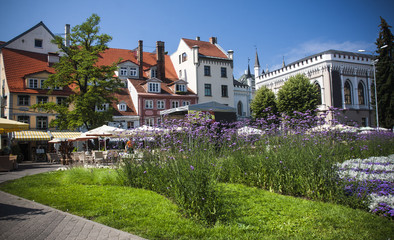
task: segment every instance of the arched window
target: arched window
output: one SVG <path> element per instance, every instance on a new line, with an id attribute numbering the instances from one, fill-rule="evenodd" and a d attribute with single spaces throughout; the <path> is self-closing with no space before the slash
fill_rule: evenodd
<path id="1" fill-rule="evenodd" d="M 365 105 L 365 89 L 364 84 L 361 80 L 358 85 L 358 97 L 359 105 Z"/>
<path id="2" fill-rule="evenodd" d="M 349 104 L 348 105 L 352 104 L 352 94 L 351 85 L 349 81 L 347 80 L 344 85 L 344 92 L 345 104 Z"/>
<path id="3" fill-rule="evenodd" d="M 318 96 L 317 105 L 321 105 L 322 103 L 322 99 L 321 88 L 318 82 L 315 82 L 315 87 L 317 88 L 318 92 Z"/>
<path id="4" fill-rule="evenodd" d="M 240 100 L 237 105 L 237 111 L 239 116 L 242 116 L 243 110 L 242 102 Z"/>

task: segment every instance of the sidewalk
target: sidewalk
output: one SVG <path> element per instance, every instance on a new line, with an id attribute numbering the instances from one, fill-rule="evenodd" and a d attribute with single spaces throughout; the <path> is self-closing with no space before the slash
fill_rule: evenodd
<path id="1" fill-rule="evenodd" d="M 0 239 L 4 240 L 8 239 L 12 240 L 27 239 L 31 240 L 36 239 L 144 239 L 139 237 L 98 223 L 67 213 L 55 209 L 35 202 L 0 191 Z M 9 172 L 0 172 L 0 183 L 29 175 L 55 170 L 62 165 L 43 163 L 25 163 L 20 165 L 18 170 Z"/>

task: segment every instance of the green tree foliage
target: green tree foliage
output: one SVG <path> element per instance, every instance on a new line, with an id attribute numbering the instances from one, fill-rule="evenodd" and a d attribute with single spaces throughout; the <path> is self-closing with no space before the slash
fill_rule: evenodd
<path id="1" fill-rule="evenodd" d="M 32 107 L 48 112 L 57 113 L 57 119 L 51 121 L 51 126 L 56 126 L 61 129 L 74 129 L 83 126 L 89 129 L 99 126 L 112 119 L 113 109 L 111 102 L 118 100 L 113 95 L 122 85 L 120 80 L 114 76 L 114 72 L 117 68 L 117 62 L 109 66 L 97 65 L 99 54 L 108 49 L 107 43 L 113 38 L 108 35 L 99 33 L 99 27 L 100 17 L 94 14 L 83 23 L 74 27 L 70 35 L 70 46 L 64 46 L 64 38 L 56 36 L 53 42 L 61 49 L 61 53 L 60 61 L 54 65 L 56 73 L 51 75 L 45 82 L 45 86 L 50 88 L 51 93 L 55 87 L 64 87 L 69 86 L 74 90 L 74 94 L 70 95 L 63 104 L 59 105 L 54 103 L 38 104 Z M 97 107 L 103 106 L 107 106 L 106 110 L 102 111 L 96 111 Z"/>
<path id="2" fill-rule="evenodd" d="M 381 17 L 380 31 L 379 36 L 376 41 L 378 57 L 378 61 L 376 65 L 376 86 L 378 107 L 379 121 L 380 126 L 388 128 L 392 128 L 394 124 L 394 63 L 393 59 L 394 45 L 393 46 L 394 39 L 393 35 L 390 30 L 391 26 L 389 26 L 385 20 Z M 388 47 L 381 48 L 386 45 Z"/>
<path id="3" fill-rule="evenodd" d="M 289 78 L 278 92 L 277 101 L 278 111 L 286 114 L 293 117 L 293 111 L 301 112 L 305 112 L 308 110 L 312 111 L 316 109 L 318 101 L 319 94 L 317 89 L 310 81 L 307 77 L 301 74 L 297 74 L 297 75 Z"/>
<path id="4" fill-rule="evenodd" d="M 264 86 L 256 90 L 256 94 L 251 103 L 251 108 L 253 115 L 254 118 L 265 118 L 270 114 L 275 114 L 277 113 L 277 109 L 275 95 L 271 90 Z"/>

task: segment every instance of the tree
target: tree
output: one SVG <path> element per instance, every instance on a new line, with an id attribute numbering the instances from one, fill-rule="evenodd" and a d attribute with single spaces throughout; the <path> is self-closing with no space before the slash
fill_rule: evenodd
<path id="1" fill-rule="evenodd" d="M 88 129 L 99 126 L 112 119 L 113 108 L 111 103 L 118 100 L 113 96 L 118 88 L 122 86 L 121 81 L 116 77 L 114 77 L 114 72 L 117 68 L 117 63 L 107 66 L 97 64 L 99 55 L 108 48 L 106 44 L 113 38 L 106 34 L 99 34 L 99 26 L 100 18 L 95 13 L 83 23 L 74 27 L 70 35 L 70 46 L 65 46 L 63 37 L 56 36 L 53 41 L 63 54 L 60 58 L 59 62 L 54 65 L 55 73 L 49 76 L 44 85 L 49 88 L 51 93 L 57 87 L 71 86 L 74 90 L 74 94 L 72 94 L 61 104 L 51 103 L 37 104 L 32 107 L 57 114 L 57 118 L 50 123 L 50 126 L 56 126 L 61 129 L 74 129 L 83 126 Z M 97 111 L 97 108 L 102 109 L 102 111 Z"/>
<path id="2" fill-rule="evenodd" d="M 304 113 L 309 110 L 313 111 L 317 107 L 319 92 L 318 94 L 318 89 L 314 86 L 306 76 L 301 74 L 297 74 L 297 75 L 289 78 L 284 84 L 278 92 L 277 101 L 278 111 L 286 114 L 290 116 L 294 116 L 293 112 L 295 111 Z"/>
<path id="3" fill-rule="evenodd" d="M 256 94 L 251 103 L 251 108 L 253 115 L 254 118 L 267 118 L 270 113 L 274 115 L 277 111 L 277 109 L 275 95 L 272 91 L 265 86 L 263 86 L 257 90 Z"/>
<path id="4" fill-rule="evenodd" d="M 379 120 L 379 124 L 383 127 L 392 128 L 394 124 L 394 68 L 393 53 L 394 49 L 393 43 L 394 39 L 393 35 L 390 30 L 391 26 L 389 26 L 385 20 L 381 17 L 380 31 L 379 36 L 376 41 L 378 57 L 378 61 L 376 65 L 376 85 L 378 108 Z"/>

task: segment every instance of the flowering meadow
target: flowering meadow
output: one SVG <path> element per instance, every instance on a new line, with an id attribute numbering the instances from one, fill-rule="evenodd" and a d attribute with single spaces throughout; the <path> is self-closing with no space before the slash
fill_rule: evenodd
<path id="1" fill-rule="evenodd" d="M 175 202 L 186 215 L 212 226 L 218 221 L 224 221 L 232 214 L 223 210 L 226 202 L 223 196 L 222 186 L 226 183 L 236 183 L 268 190 L 274 192 L 313 200 L 336 203 L 373 212 L 393 219 L 393 163 L 394 133 L 386 131 L 361 134 L 355 131 L 332 130 L 316 126 L 325 126 L 325 115 L 318 115 L 310 113 L 295 113 L 296 117 L 278 116 L 271 116 L 251 122 L 221 123 L 213 121 L 202 112 L 197 115 L 189 116 L 187 120 L 167 120 L 160 126 L 161 130 L 144 132 L 133 136 L 134 144 L 134 154 L 124 161 L 120 173 L 124 184 L 134 187 L 147 189 L 163 194 Z"/>

